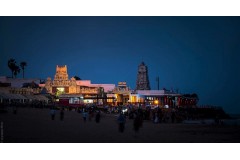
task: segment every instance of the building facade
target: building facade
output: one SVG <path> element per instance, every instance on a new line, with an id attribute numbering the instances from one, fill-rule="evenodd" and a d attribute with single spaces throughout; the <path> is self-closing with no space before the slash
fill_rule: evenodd
<path id="1" fill-rule="evenodd" d="M 34 102 L 35 104 L 38 103 L 46 104 L 50 101 L 49 100 L 46 96 L 42 95 L 41 94 L 41 87 L 40 89 L 39 84 L 41 81 L 40 79 L 28 78 L 14 78 L 4 77 L 0 77 L 0 103 L 4 103 L 8 104 L 15 103 L 29 104 Z"/>
<path id="2" fill-rule="evenodd" d="M 113 105 L 122 105 L 127 104 L 129 103 L 129 99 L 132 91 L 131 91 L 129 87 L 128 87 L 126 82 L 118 82 L 118 86 L 117 86 L 112 90 L 113 91 L 107 94 L 108 101 L 107 99 L 108 104 Z"/>

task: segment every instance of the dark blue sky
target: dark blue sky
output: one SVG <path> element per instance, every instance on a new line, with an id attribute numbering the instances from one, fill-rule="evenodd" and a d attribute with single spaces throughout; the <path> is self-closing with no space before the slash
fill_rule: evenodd
<path id="1" fill-rule="evenodd" d="M 77 75 L 83 79 L 87 79 L 92 80 L 92 83 L 113 83 L 117 84 L 118 81 L 126 81 L 132 89 L 134 89 L 137 75 L 137 68 L 140 62 L 144 61 L 147 65 L 149 69 L 150 84 L 152 89 L 157 89 L 156 76 L 160 76 L 160 88 L 178 88 L 181 93 L 198 93 L 200 100 L 199 104 L 207 104 L 223 106 L 226 111 L 232 113 L 240 113 L 240 98 L 239 93 L 240 71 L 239 66 L 240 60 L 240 17 L 0 17 L 0 76 L 10 76 L 11 72 L 7 66 L 8 59 L 15 58 L 17 62 L 26 61 L 28 65 L 25 72 L 27 78 L 42 78 L 53 77 L 55 73 L 55 68 L 57 64 L 62 65 L 66 64 L 68 68 L 69 77 Z"/>

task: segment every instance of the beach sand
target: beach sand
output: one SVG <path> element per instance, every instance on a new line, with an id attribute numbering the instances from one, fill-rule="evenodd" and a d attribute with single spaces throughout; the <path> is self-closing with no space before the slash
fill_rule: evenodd
<path id="1" fill-rule="evenodd" d="M 7 113 L 0 113 L 0 120 L 3 133 L 2 138 L 4 143 L 67 143 L 65 142 L 74 143 L 173 143 L 229 143 L 240 143 L 240 126 L 222 125 L 185 124 L 170 124 L 172 123 L 165 124 L 162 123 L 158 124 L 154 124 L 150 121 L 144 121 L 141 129 L 136 134 L 133 129 L 133 120 L 127 119 L 124 132 L 120 133 L 118 130 L 117 116 L 112 114 L 101 114 L 101 118 L 100 123 L 96 123 L 94 119 L 85 123 L 84 122 L 81 114 L 74 111 L 64 111 L 64 121 L 60 121 L 60 111 L 56 112 L 55 120 L 51 120 L 49 109 L 29 108 L 18 108 L 17 114 L 13 114 L 11 108 L 9 108 Z"/>

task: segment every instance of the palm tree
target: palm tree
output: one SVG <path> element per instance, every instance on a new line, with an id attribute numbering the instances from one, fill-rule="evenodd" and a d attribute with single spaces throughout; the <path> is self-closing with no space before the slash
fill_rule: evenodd
<path id="1" fill-rule="evenodd" d="M 23 79 L 24 77 L 24 72 L 25 68 L 27 65 L 27 63 L 25 62 L 21 62 L 20 65 L 22 69 L 23 73 Z"/>
<path id="2" fill-rule="evenodd" d="M 12 58 L 8 60 L 8 66 L 10 69 L 12 73 L 12 77 L 13 79 L 14 71 L 16 66 L 16 62 L 15 59 Z"/>
<path id="3" fill-rule="evenodd" d="M 16 79 L 17 74 L 20 73 L 20 67 L 16 65 L 15 65 L 13 73 Z"/>

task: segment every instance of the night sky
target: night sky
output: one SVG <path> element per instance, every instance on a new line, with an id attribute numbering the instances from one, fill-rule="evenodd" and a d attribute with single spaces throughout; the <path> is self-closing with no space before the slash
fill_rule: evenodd
<path id="1" fill-rule="evenodd" d="M 67 65 L 69 77 L 76 75 L 83 79 L 92 81 L 92 83 L 112 83 L 116 84 L 120 81 L 126 81 L 133 90 L 136 85 L 137 67 L 143 60 L 148 67 L 149 73 L 150 85 L 152 89 L 157 89 L 156 77 L 159 76 L 160 80 L 160 88 L 177 89 L 182 93 L 197 93 L 200 99 L 199 105 L 206 104 L 222 106 L 227 113 L 240 113 L 240 98 L 239 89 L 240 75 L 240 17 L 0 17 L 0 76 L 11 76 L 11 72 L 7 65 L 8 59 L 13 58 L 19 63 L 22 61 L 26 61 L 28 65 L 25 70 L 25 78 L 42 78 L 53 77 L 55 73 L 56 65 Z M 21 77 L 20 73 L 17 77 Z"/>

